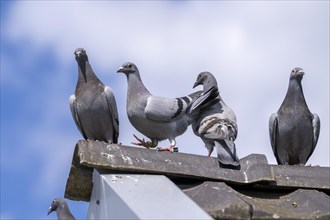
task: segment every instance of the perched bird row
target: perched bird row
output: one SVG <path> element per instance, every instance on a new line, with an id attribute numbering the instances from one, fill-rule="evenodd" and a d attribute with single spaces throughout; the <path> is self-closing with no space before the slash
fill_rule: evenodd
<path id="1" fill-rule="evenodd" d="M 138 141 L 133 143 L 147 148 L 158 147 L 158 142 L 167 139 L 171 142 L 167 148 L 156 148 L 161 151 L 178 151 L 176 144 L 176 137 L 183 134 L 189 125 L 192 125 L 193 132 L 202 139 L 208 151 L 208 157 L 216 147 L 219 161 L 221 167 L 239 168 L 239 163 L 234 142 L 238 131 L 236 116 L 233 110 L 226 105 L 219 93 L 217 81 L 211 72 L 201 72 L 198 76 L 193 88 L 199 85 L 203 85 L 203 90 L 195 92 L 183 97 L 175 98 L 166 98 L 152 95 L 144 85 L 138 69 L 135 64 L 128 62 L 118 68 L 117 72 L 125 74 L 127 78 L 127 103 L 126 108 L 129 121 L 137 131 L 148 137 L 151 141 L 146 141 L 135 136 Z M 269 129 L 272 148 L 278 164 L 305 164 L 315 148 L 318 139 L 320 128 L 320 121 L 318 116 L 310 112 L 305 101 L 301 84 L 302 77 L 304 73 L 301 68 L 294 68 L 291 73 L 289 87 L 285 98 L 279 110 L 270 116 Z M 83 137 L 87 140 L 97 140 L 112 143 L 118 143 L 119 128 L 118 112 L 114 95 L 111 89 L 100 81 L 92 69 L 86 51 L 82 48 L 77 48 L 74 53 L 78 64 L 78 80 L 75 92 L 70 98 L 70 108 L 74 120 Z"/>
<path id="2" fill-rule="evenodd" d="M 143 84 L 138 68 L 135 64 L 128 62 L 119 67 L 117 72 L 125 74 L 127 78 L 127 101 L 126 110 L 130 122 L 136 130 L 148 137 L 152 141 L 146 141 L 135 136 L 138 141 L 133 144 L 149 148 L 158 147 L 158 142 L 167 139 L 171 142 L 168 148 L 158 148 L 159 151 L 178 151 L 175 138 L 184 133 L 190 124 L 194 133 L 202 139 L 208 151 L 208 157 L 212 153 L 215 146 L 220 166 L 225 168 L 240 169 L 240 164 L 236 151 L 235 141 L 238 131 L 236 115 L 232 109 L 226 105 L 219 93 L 217 81 L 211 72 L 201 72 L 192 88 L 202 85 L 203 90 L 192 93 L 186 96 L 172 99 L 152 95 Z M 300 68 L 294 68 L 291 73 L 287 93 L 282 104 L 277 112 L 272 114 L 269 120 L 269 130 L 271 145 L 278 164 L 298 165 L 305 165 L 317 145 L 320 129 L 320 120 L 317 114 L 312 114 L 307 105 L 303 93 L 301 81 L 305 72 Z M 112 143 L 118 143 L 119 129 L 118 113 L 115 98 L 111 89 L 100 81 L 92 69 L 86 51 L 82 48 L 77 48 L 74 53 L 78 64 L 78 80 L 74 94 L 70 96 L 70 107 L 73 118 L 79 131 L 86 140 L 97 140 Z M 71 213 L 64 199 L 58 198 L 53 200 L 48 215 L 53 211 L 57 212 L 58 219 L 75 219 Z"/>

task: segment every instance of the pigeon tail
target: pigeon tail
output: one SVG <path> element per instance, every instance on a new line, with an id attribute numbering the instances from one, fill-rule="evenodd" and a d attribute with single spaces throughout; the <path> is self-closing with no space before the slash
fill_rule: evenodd
<path id="1" fill-rule="evenodd" d="M 240 169 L 240 165 L 238 157 L 237 157 L 235 144 L 233 141 L 227 140 L 215 140 L 215 147 L 216 145 L 218 159 L 221 167 L 225 168 Z"/>

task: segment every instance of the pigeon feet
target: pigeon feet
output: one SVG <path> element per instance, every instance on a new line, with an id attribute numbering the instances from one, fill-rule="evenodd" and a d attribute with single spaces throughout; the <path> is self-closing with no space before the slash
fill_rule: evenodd
<path id="1" fill-rule="evenodd" d="M 138 138 L 134 133 L 133 136 L 140 142 L 132 142 L 132 144 L 140 146 L 142 146 L 148 149 L 153 148 L 157 147 L 156 146 L 153 142 L 149 141 L 145 141 L 145 140 L 143 137 L 142 139 Z"/>
<path id="2" fill-rule="evenodd" d="M 179 148 L 171 145 L 167 148 L 157 147 L 157 151 L 169 151 L 173 153 L 174 152 L 178 152 L 179 150 L 177 149 Z"/>

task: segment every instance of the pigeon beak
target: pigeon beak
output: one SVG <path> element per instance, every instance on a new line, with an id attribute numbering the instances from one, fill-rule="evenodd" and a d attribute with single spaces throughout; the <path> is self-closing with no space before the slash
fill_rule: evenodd
<path id="1" fill-rule="evenodd" d="M 196 81 L 193 86 L 193 89 L 199 85 L 201 85 L 201 82 L 200 81 Z"/>
<path id="2" fill-rule="evenodd" d="M 81 51 L 78 51 L 74 54 L 78 57 L 80 57 L 82 53 Z"/>
<path id="3" fill-rule="evenodd" d="M 117 70 L 117 73 L 123 72 L 124 68 L 123 67 L 119 67 Z"/>
<path id="4" fill-rule="evenodd" d="M 53 207 L 51 206 L 50 205 L 47 215 L 48 215 L 54 211 Z"/>
<path id="5" fill-rule="evenodd" d="M 298 71 L 298 74 L 302 75 L 306 74 L 303 72 L 305 71 L 301 69 L 301 70 Z"/>

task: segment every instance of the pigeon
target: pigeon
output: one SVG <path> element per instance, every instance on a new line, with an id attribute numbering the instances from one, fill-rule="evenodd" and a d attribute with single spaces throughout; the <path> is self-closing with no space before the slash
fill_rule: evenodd
<path id="1" fill-rule="evenodd" d="M 219 93 L 216 79 L 212 73 L 204 71 L 199 74 L 193 88 L 197 87 L 199 85 L 203 85 L 203 94 L 211 92 L 210 94 L 214 93 L 212 90 L 216 92 L 216 97 L 208 101 L 204 97 L 204 99 L 199 98 L 195 100 L 190 109 L 190 115 L 192 122 L 192 129 L 195 135 L 199 136 L 204 143 L 208 151 L 208 157 L 212 154 L 214 147 L 216 147 L 218 160 L 221 167 L 235 169 L 240 169 L 240 164 L 236 152 L 236 147 L 234 142 L 237 136 L 238 129 L 237 124 L 236 116 L 232 109 L 225 104 Z"/>
<path id="2" fill-rule="evenodd" d="M 283 102 L 278 111 L 270 116 L 269 123 L 269 131 L 271 144 L 274 155 L 279 165 L 305 165 L 315 148 L 319 137 L 320 127 L 320 120 L 318 115 L 311 113 L 306 103 L 303 93 L 301 82 L 305 71 L 301 68 L 297 67 L 291 71 L 288 90 Z"/>
<path id="3" fill-rule="evenodd" d="M 128 62 L 118 68 L 117 73 L 123 73 L 126 75 L 128 84 L 127 91 L 127 105 L 126 107 L 129 120 L 133 127 L 141 133 L 151 139 L 152 142 L 137 138 L 138 142 L 132 144 L 143 146 L 148 148 L 157 146 L 159 141 L 167 139 L 170 141 L 169 147 L 165 148 L 158 147 L 157 150 L 162 151 L 169 151 L 174 152 L 178 151 L 175 138 L 185 132 L 190 123 L 190 121 L 187 112 L 188 107 L 192 102 L 195 99 L 201 94 L 201 90 L 186 96 L 178 98 L 166 98 L 152 95 L 146 88 L 142 82 L 138 68 L 134 63 Z"/>
<path id="4" fill-rule="evenodd" d="M 57 216 L 59 220 L 75 220 L 75 218 L 70 211 L 68 205 L 64 199 L 62 198 L 57 198 L 53 200 L 50 207 L 49 208 L 48 215 L 54 211 L 58 212 L 57 213 Z"/>
<path id="5" fill-rule="evenodd" d="M 78 66 L 78 81 L 74 95 L 71 95 L 69 99 L 71 113 L 76 125 L 85 140 L 102 141 L 109 143 L 117 143 L 119 134 L 119 123 L 117 107 L 115 97 L 110 87 L 104 85 L 98 78 L 94 72 L 89 62 L 86 52 L 83 48 L 77 48 L 74 53 Z"/>

